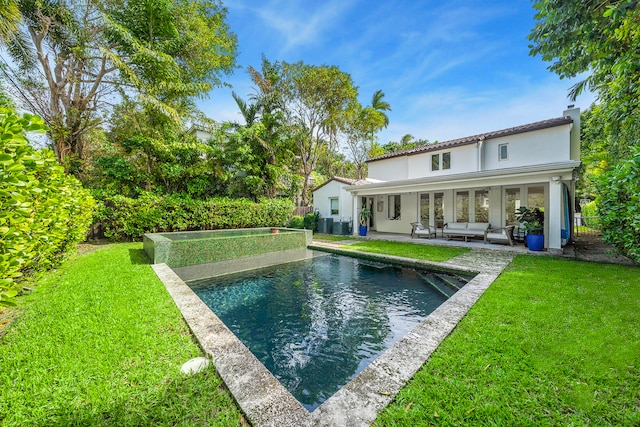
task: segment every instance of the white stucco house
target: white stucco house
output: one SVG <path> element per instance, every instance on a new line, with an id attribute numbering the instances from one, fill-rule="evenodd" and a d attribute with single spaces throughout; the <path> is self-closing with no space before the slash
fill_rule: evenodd
<path id="1" fill-rule="evenodd" d="M 514 211 L 521 206 L 544 209 L 545 218 L 545 248 L 550 251 L 561 251 L 562 245 L 571 237 L 576 175 L 580 162 L 580 109 L 570 107 L 560 117 L 515 127 L 428 145 L 405 151 L 392 153 L 368 160 L 368 179 L 357 182 L 342 178 L 335 178 L 314 190 L 314 205 L 322 217 L 356 218 L 363 205 L 367 204 L 373 211 L 370 228 L 379 232 L 411 233 L 411 223 L 417 221 L 440 228 L 447 222 L 489 222 L 493 228 L 517 224 Z"/>

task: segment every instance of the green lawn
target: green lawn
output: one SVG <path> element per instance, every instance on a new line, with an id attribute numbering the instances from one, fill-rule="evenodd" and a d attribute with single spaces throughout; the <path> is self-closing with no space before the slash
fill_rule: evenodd
<path id="1" fill-rule="evenodd" d="M 342 235 L 338 235 L 320 234 L 316 233 L 312 236 L 314 240 L 325 241 L 333 242 L 340 241 L 355 240 L 360 239 L 358 238 L 360 237 L 347 235 L 348 236 Z"/>
<path id="2" fill-rule="evenodd" d="M 524 255 L 519 257 L 488 290 L 418 374 L 376 421 L 378 426 L 455 425 L 640 425 L 640 269 Z M 23 312 L 7 329 L 7 334 L 0 339 L 0 426 L 98 425 L 123 426 L 153 425 L 244 426 L 245 420 L 214 370 L 185 378 L 178 370 L 183 362 L 201 354 L 168 294 L 149 266 L 140 243 L 110 245 L 76 258 L 42 279 L 23 308 Z M 372 245 L 404 257 L 428 246 L 384 242 Z"/>
<path id="3" fill-rule="evenodd" d="M 179 373 L 180 366 L 189 359 L 202 355 L 175 305 L 150 267 L 140 243 L 107 246 L 66 263 L 57 273 L 50 274 L 35 289 L 27 308 L 7 329 L 7 334 L 0 339 L 0 426 L 59 426 L 82 425 L 137 426 L 143 425 L 220 426 L 243 425 L 243 419 L 231 396 L 213 369 L 201 374 L 188 377 Z"/>
<path id="4" fill-rule="evenodd" d="M 373 240 L 359 242 L 351 245 L 345 245 L 343 248 L 379 254 L 384 254 L 437 262 L 442 262 L 463 254 L 471 250 L 467 248 L 432 245 L 428 245 L 409 243 Z"/>
<path id="5" fill-rule="evenodd" d="M 454 425 L 550 425 L 640 425 L 640 268 L 588 263 L 545 257 L 519 256 L 488 290 L 426 364 L 377 420 L 377 426 Z"/>

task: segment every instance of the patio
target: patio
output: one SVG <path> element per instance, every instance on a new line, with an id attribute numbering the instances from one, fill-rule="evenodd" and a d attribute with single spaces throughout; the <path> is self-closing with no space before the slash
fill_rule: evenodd
<path id="1" fill-rule="evenodd" d="M 425 238 L 413 238 L 407 234 L 381 232 L 373 231 L 369 231 L 365 237 L 358 236 L 357 239 L 370 240 L 382 240 L 418 244 L 463 247 L 473 249 L 484 249 L 502 251 L 521 254 L 553 255 L 545 251 L 537 252 L 531 251 L 521 243 L 515 243 L 513 247 L 507 244 L 493 243 L 486 243 L 481 239 L 470 239 L 466 242 L 461 239 L 454 239 L 448 240 L 444 238 L 438 232 L 438 237 L 429 239 Z M 567 245 L 563 251 L 563 256 L 573 257 L 573 245 Z M 348 244 L 349 240 L 343 240 L 340 244 Z M 320 233 L 316 236 L 323 236 Z"/>

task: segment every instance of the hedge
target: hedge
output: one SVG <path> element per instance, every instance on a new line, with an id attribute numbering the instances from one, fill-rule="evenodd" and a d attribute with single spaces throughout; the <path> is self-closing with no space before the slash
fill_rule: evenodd
<path id="1" fill-rule="evenodd" d="M 46 128 L 41 118 L 27 114 L 20 117 L 13 110 L 0 108 L 0 305 L 13 305 L 13 297 L 18 294 L 20 277 L 29 270 L 49 268 L 54 265 L 80 241 L 84 240 L 93 216 L 94 201 L 87 190 L 83 189 L 79 181 L 66 173 L 58 163 L 53 152 L 47 149 L 37 150 L 30 146 L 25 131 L 43 132 Z"/>
<path id="2" fill-rule="evenodd" d="M 102 201 L 102 205 L 95 219 L 104 230 L 105 236 L 115 240 L 138 240 L 146 233 L 182 231 L 266 227 L 281 227 L 286 225 L 294 207 L 293 202 L 287 199 L 263 199 L 256 203 L 247 199 L 213 198 L 202 200 L 195 200 L 178 196 L 162 196 L 149 193 L 145 193 L 136 199 L 120 196 L 105 197 Z"/>
<path id="3" fill-rule="evenodd" d="M 617 164 L 617 165 L 602 176 L 598 183 L 598 193 L 597 204 L 602 226 L 601 232 L 604 241 L 609 243 L 626 256 L 640 263 L 640 147 L 631 147 L 631 157 Z"/>

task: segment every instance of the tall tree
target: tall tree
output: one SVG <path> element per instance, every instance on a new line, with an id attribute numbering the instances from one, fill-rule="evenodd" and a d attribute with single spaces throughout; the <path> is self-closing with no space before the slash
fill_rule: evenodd
<path id="1" fill-rule="evenodd" d="M 181 109 L 189 106 L 191 98 L 204 95 L 213 87 L 222 84 L 221 76 L 232 71 L 235 60 L 236 39 L 225 22 L 226 11 L 218 0 L 188 0 L 177 2 L 150 0 L 131 2 L 123 0 L 87 1 L 23 0 L 18 3 L 24 24 L 22 33 L 4 43 L 10 52 L 13 63 L 5 62 L 9 70 L 4 76 L 26 108 L 41 115 L 51 128 L 52 145 L 60 162 L 69 165 L 69 161 L 82 161 L 85 147 L 85 135 L 100 123 L 101 115 L 114 91 L 136 95 L 145 106 L 177 120 Z"/>
<path id="2" fill-rule="evenodd" d="M 551 62 L 549 69 L 563 78 L 571 78 L 588 72 L 586 79 L 571 88 L 570 96 L 574 99 L 587 87 L 595 92 L 601 104 L 605 106 L 599 114 L 606 114 L 606 129 L 617 138 L 619 133 L 624 133 L 640 127 L 640 54 L 638 50 L 640 43 L 640 8 L 636 0 L 626 0 L 587 2 L 579 0 L 538 0 L 534 3 L 536 23 L 528 38 L 534 43 L 530 46 L 532 55 L 541 55 L 543 60 Z M 637 144 L 637 132 L 632 132 L 636 134 L 627 140 L 628 144 Z M 629 153 L 628 149 L 618 154 L 625 155 Z"/>
<path id="3" fill-rule="evenodd" d="M 283 102 L 283 111 L 296 143 L 297 154 L 300 158 L 302 173 L 304 178 L 301 203 L 305 206 L 308 202 L 309 190 L 309 179 L 325 146 L 332 148 L 336 146 L 338 132 L 343 124 L 346 117 L 345 111 L 354 108 L 357 104 L 357 90 L 353 83 L 350 75 L 343 72 L 334 66 L 314 66 L 305 64 L 301 62 L 291 64 L 284 62 L 279 67 L 281 76 L 277 83 L 279 92 L 282 96 Z"/>
<path id="4" fill-rule="evenodd" d="M 346 112 L 346 117 L 342 131 L 345 143 L 351 154 L 356 170 L 358 179 L 364 178 L 365 174 L 365 162 L 371 151 L 372 146 L 376 140 L 376 134 L 383 128 L 388 126 L 389 122 L 388 118 L 385 112 L 391 110 L 390 105 L 382 100 L 384 94 L 380 89 L 373 94 L 371 105 L 363 108 L 358 104 L 353 108 Z"/>

